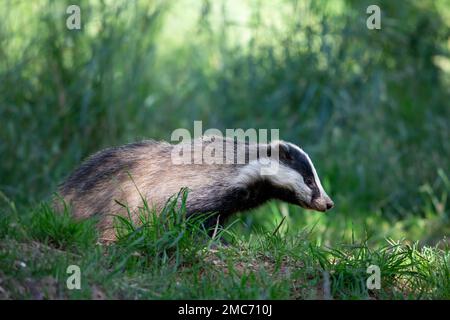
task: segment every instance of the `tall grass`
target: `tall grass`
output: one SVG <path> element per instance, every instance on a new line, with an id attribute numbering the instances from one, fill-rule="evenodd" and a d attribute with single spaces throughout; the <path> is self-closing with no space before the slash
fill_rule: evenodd
<path id="1" fill-rule="evenodd" d="M 206 226 L 206 222 L 211 216 L 203 214 L 186 216 L 186 203 L 188 195 L 188 189 L 181 189 L 180 192 L 169 199 L 161 212 L 159 212 L 155 209 L 150 207 L 145 199 L 143 207 L 139 209 L 137 213 L 132 213 L 128 207 L 124 206 L 123 207 L 127 214 L 123 216 L 119 215 L 115 216 L 114 230 L 116 231 L 118 243 L 125 248 L 132 248 L 133 253 L 137 252 L 148 257 L 150 262 L 157 265 L 166 264 L 173 265 L 175 270 L 183 263 L 198 259 L 198 255 L 202 248 L 209 247 L 219 239 L 224 230 L 218 230 L 216 227 L 213 234 Z"/>
<path id="2" fill-rule="evenodd" d="M 110 298 L 135 299 L 219 299 L 426 299 L 435 298 L 446 299 L 450 298 L 449 265 L 450 253 L 448 245 L 442 247 L 426 246 L 391 240 L 373 249 L 368 240 L 354 240 L 351 244 L 329 247 L 321 245 L 314 240 L 311 233 L 283 234 L 278 226 L 270 232 L 253 234 L 248 240 L 230 230 L 234 240 L 232 246 L 211 245 L 211 239 L 207 240 L 202 218 L 192 219 L 185 214 L 185 193 L 181 192 L 177 197 L 167 203 L 163 215 L 156 215 L 150 210 L 142 211 L 139 223 L 130 217 L 117 219 L 118 242 L 99 246 L 91 236 L 97 233 L 91 220 L 77 221 L 71 216 L 54 212 L 44 205 L 32 212 L 22 212 L 15 222 L 19 232 L 3 235 L 0 244 L 0 274 L 2 278 L 2 289 L 0 298 L 19 299 Z M 74 264 L 79 266 L 82 274 L 82 286 L 80 290 L 68 290 L 65 285 L 67 278 L 67 267 Z M 371 290 L 365 285 L 369 275 L 366 269 L 371 265 L 379 266 L 381 287 Z"/>

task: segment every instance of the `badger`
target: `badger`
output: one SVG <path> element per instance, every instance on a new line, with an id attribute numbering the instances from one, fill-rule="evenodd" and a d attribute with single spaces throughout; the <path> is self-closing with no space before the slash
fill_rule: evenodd
<path id="1" fill-rule="evenodd" d="M 132 218 L 137 221 L 138 213 L 146 201 L 148 206 L 160 212 L 169 199 L 183 188 L 189 190 L 186 202 L 186 216 L 198 214 L 212 214 L 206 222 L 206 228 L 217 224 L 222 226 L 230 215 L 257 207 L 272 199 L 276 199 L 300 206 L 304 208 L 323 212 L 332 208 L 334 204 L 323 188 L 315 168 L 308 154 L 295 144 L 279 140 L 268 143 L 253 143 L 215 136 L 203 136 L 188 142 L 172 144 L 163 141 L 147 140 L 105 149 L 94 154 L 82 163 L 58 188 L 58 194 L 71 208 L 72 214 L 77 218 L 99 216 L 98 226 L 105 241 L 114 241 L 116 236 L 113 226 L 113 216 L 131 212 Z M 270 174 L 264 174 L 263 167 L 276 161 L 276 170 Z M 188 157 L 177 158 L 176 156 L 191 156 L 200 149 L 201 155 L 200 160 Z M 208 154 L 216 160 L 228 161 L 207 161 Z M 237 156 L 240 150 L 244 156 L 241 160 Z M 129 211 L 123 209 L 125 204 Z"/>

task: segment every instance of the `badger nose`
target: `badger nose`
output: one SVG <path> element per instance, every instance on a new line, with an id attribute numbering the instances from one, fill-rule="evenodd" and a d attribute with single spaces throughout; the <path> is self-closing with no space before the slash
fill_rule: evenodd
<path id="1" fill-rule="evenodd" d="M 328 197 L 321 197 L 312 201 L 311 206 L 311 208 L 316 210 L 319 211 L 324 212 L 334 207 L 334 202 Z"/>
<path id="2" fill-rule="evenodd" d="M 327 201 L 326 206 L 327 210 L 329 210 L 333 208 L 334 206 L 334 202 L 332 200 L 328 200 L 330 201 Z"/>

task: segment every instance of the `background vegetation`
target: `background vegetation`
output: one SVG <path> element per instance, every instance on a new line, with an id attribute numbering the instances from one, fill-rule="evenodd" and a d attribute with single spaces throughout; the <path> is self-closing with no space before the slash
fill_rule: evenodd
<path id="1" fill-rule="evenodd" d="M 82 27 L 80 31 L 66 29 L 66 7 L 73 2 L 44 0 L 34 1 L 7 0 L 0 3 L 0 187 L 2 198 L 0 236 L 11 241 L 50 241 L 46 235 L 56 228 L 51 238 L 65 237 L 73 233 L 88 242 L 92 234 L 80 227 L 80 232 L 51 222 L 53 218 L 43 209 L 35 209 L 37 204 L 49 198 L 58 183 L 89 154 L 103 147 L 121 144 L 143 138 L 170 139 L 170 132 L 179 127 L 192 128 L 193 120 L 202 120 L 204 128 L 279 128 L 281 138 L 301 145 L 312 157 L 326 188 L 336 204 L 335 209 L 325 215 L 278 203 L 272 203 L 244 216 L 230 229 L 238 239 L 252 241 L 254 236 L 273 231 L 284 216 L 285 221 L 277 232 L 286 237 L 294 237 L 306 230 L 315 249 L 363 241 L 365 247 L 380 250 L 391 241 L 403 241 L 408 245 L 415 243 L 421 251 L 433 246 L 433 261 L 448 263 L 449 204 L 450 114 L 450 1 L 376 1 L 382 10 L 382 30 L 366 29 L 366 9 L 373 1 L 334 0 L 330 1 L 208 1 L 170 1 L 80 0 Z M 290 277 L 276 295 L 243 294 L 233 291 L 217 293 L 217 297 L 311 297 L 289 293 Z M 9 253 L 19 248 L 4 240 L 3 252 L 5 270 L 10 270 L 9 279 L 19 278 L 16 268 L 5 262 L 19 259 Z M 191 290 L 182 297 L 214 297 L 214 293 Z M 19 236 L 16 225 L 33 226 L 34 232 L 24 232 L 32 238 Z M 433 296 L 449 297 L 448 284 L 438 280 L 443 289 Z M 293 257 L 305 248 L 293 246 L 288 252 Z M 26 223 L 37 211 L 42 220 Z M 63 274 L 52 271 L 35 273 L 36 280 L 44 274 Z M 319 258 L 310 266 L 325 267 Z M 448 281 L 448 269 L 438 269 Z M 332 277 L 332 283 L 347 286 Z M 223 288 L 238 286 L 232 281 Z M 72 226 L 69 218 L 63 226 Z M 353 296 L 367 297 L 366 293 Z"/>

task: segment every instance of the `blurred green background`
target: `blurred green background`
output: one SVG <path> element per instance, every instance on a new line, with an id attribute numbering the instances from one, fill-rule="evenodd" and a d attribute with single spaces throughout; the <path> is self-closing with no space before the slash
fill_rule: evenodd
<path id="1" fill-rule="evenodd" d="M 244 233 L 260 228 L 270 230 L 286 215 L 288 222 L 283 227 L 285 231 L 311 228 L 318 240 L 327 243 L 357 236 L 378 239 L 389 237 L 436 243 L 450 232 L 448 196 L 450 159 L 450 1 L 360 1 L 342 0 L 264 1 L 260 0 L 230 1 L 221 0 L 137 1 L 115 0 L 53 1 L 49 0 L 27 1 L 3 0 L 0 4 L 0 191 L 24 209 L 50 197 L 59 182 L 87 156 L 101 148 L 146 138 L 169 140 L 172 130 L 181 127 L 192 129 L 194 120 L 203 120 L 203 128 L 280 128 L 280 138 L 299 144 L 311 155 L 325 187 L 336 203 L 336 209 L 325 215 L 278 203 L 271 203 L 251 214 L 241 215 L 242 221 L 236 228 Z M 68 30 L 66 9 L 72 3 L 81 7 L 82 30 Z M 366 8 L 372 4 L 378 4 L 382 11 L 381 30 L 368 30 Z"/>

